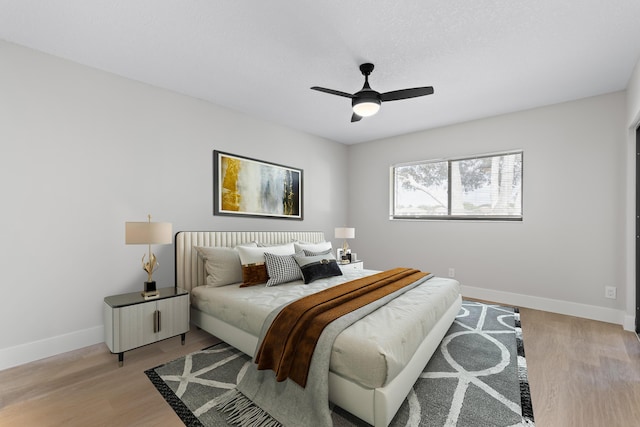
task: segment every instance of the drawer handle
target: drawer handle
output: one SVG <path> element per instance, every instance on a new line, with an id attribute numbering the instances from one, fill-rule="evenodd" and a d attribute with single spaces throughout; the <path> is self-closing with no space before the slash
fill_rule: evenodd
<path id="1" fill-rule="evenodd" d="M 158 310 L 157 309 L 154 313 L 154 333 L 156 333 L 160 332 L 161 328 L 161 312 Z"/>

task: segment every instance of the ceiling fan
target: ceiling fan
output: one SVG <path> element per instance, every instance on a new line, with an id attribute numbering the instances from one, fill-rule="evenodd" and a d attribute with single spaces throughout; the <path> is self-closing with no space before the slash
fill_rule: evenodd
<path id="1" fill-rule="evenodd" d="M 363 88 L 354 94 L 316 86 L 311 87 L 311 89 L 327 93 L 352 99 L 352 105 L 353 113 L 351 118 L 351 122 L 355 122 L 359 121 L 364 117 L 368 117 L 377 113 L 382 102 L 406 99 L 433 94 L 434 90 L 432 86 L 406 89 L 399 90 L 382 93 L 372 90 L 368 81 L 368 77 L 374 69 L 374 64 L 370 63 L 364 63 L 359 66 L 361 72 L 365 77 L 365 82 Z"/>

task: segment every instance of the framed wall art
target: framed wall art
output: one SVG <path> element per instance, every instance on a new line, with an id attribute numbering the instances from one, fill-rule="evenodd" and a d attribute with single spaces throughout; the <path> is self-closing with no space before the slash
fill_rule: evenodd
<path id="1" fill-rule="evenodd" d="M 299 220 L 303 220 L 303 171 L 300 169 L 214 150 L 213 155 L 214 187 L 214 215 L 227 215 L 251 217 L 262 217 Z"/>

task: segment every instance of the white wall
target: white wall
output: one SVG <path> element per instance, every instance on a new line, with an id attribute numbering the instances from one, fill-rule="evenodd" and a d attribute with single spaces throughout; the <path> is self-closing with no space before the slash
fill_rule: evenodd
<path id="1" fill-rule="evenodd" d="M 124 246 L 124 222 L 145 220 L 148 212 L 155 220 L 172 222 L 175 230 L 320 230 L 333 239 L 333 228 L 346 222 L 347 195 L 340 184 L 346 180 L 347 150 L 346 146 L 260 121 L 205 102 L 118 77 L 5 42 L 0 42 L 0 177 L 2 204 L 0 211 L 3 243 L 0 247 L 1 294 L 0 303 L 0 369 L 103 341 L 102 299 L 108 295 L 141 290 L 146 276 L 139 265 L 146 246 Z M 212 151 L 217 149 L 304 169 L 304 221 L 219 217 L 212 216 Z M 159 285 L 172 286 L 174 274 L 173 246 L 153 246 L 161 267 L 154 276 Z"/>
<path id="2" fill-rule="evenodd" d="M 455 268 L 457 278 L 462 283 L 464 295 L 619 323 L 623 323 L 628 290 L 625 271 L 626 159 L 626 102 L 624 92 L 611 94 L 352 146 L 349 153 L 350 185 L 349 224 L 356 228 L 356 238 L 350 245 L 369 267 L 381 269 L 397 266 L 416 266 L 439 275 L 447 275 L 449 266 Z M 389 221 L 389 166 L 395 163 L 419 160 L 473 155 L 515 149 L 524 149 L 523 204 L 524 222 Z M 605 285 L 617 286 L 618 298 L 614 300 L 604 299 Z"/>

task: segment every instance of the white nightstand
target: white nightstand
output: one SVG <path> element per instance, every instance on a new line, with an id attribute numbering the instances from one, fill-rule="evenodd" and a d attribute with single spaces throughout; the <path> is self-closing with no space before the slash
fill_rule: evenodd
<path id="1" fill-rule="evenodd" d="M 347 264 L 339 264 L 340 268 L 342 272 L 346 272 L 354 270 L 362 270 L 364 269 L 364 265 L 362 260 L 357 260 Z"/>
<path id="2" fill-rule="evenodd" d="M 110 296 L 104 299 L 105 342 L 112 353 L 118 353 L 119 365 L 123 366 L 124 352 L 139 347 L 181 334 L 182 344 L 184 345 L 185 336 L 189 329 L 190 304 L 188 291 L 178 288 L 159 288 L 159 297 L 151 299 L 145 299 L 139 292 Z"/>

